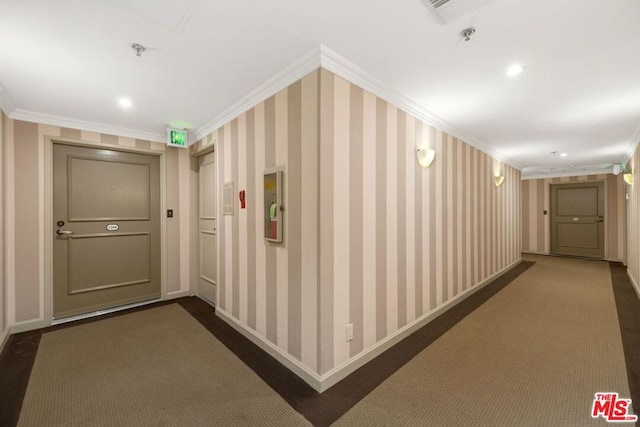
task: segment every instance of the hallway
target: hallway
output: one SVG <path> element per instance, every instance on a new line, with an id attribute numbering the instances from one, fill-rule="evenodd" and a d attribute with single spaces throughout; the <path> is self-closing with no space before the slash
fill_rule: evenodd
<path id="1" fill-rule="evenodd" d="M 338 425 L 458 425 L 462 424 L 491 425 L 507 422 L 512 425 L 604 425 L 604 419 L 591 419 L 590 412 L 594 392 L 617 391 L 620 396 L 638 402 L 640 364 L 637 359 L 640 349 L 640 304 L 620 264 L 598 261 L 525 255 L 524 262 L 466 299 L 396 346 L 322 394 L 317 393 L 214 315 L 210 307 L 193 297 L 176 300 L 296 410 L 315 425 L 331 425 L 336 419 Z M 24 392 L 31 368 L 20 364 L 33 359 L 41 336 L 49 331 L 76 327 L 66 325 L 12 336 L 0 360 L 0 396 L 13 395 L 12 403 L 2 400 L 0 425 L 15 425 L 22 403 L 18 391 Z M 97 425 L 109 425 L 107 419 Z M 82 324 L 102 321 L 88 320 Z"/>

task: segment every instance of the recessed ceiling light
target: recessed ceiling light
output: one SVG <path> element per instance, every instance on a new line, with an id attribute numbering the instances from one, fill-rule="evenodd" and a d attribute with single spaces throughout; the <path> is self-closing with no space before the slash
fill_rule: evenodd
<path id="1" fill-rule="evenodd" d="M 124 108 L 128 108 L 132 107 L 133 104 L 132 104 L 131 100 L 130 100 L 126 98 L 121 98 L 118 102 L 120 106 Z"/>
<path id="2" fill-rule="evenodd" d="M 523 65 L 518 64 L 515 64 L 511 65 L 507 68 L 506 73 L 508 76 L 513 77 L 519 75 L 524 69 Z"/>
<path id="3" fill-rule="evenodd" d="M 564 157 L 568 156 L 568 153 L 563 152 L 559 154 L 559 156 Z"/>

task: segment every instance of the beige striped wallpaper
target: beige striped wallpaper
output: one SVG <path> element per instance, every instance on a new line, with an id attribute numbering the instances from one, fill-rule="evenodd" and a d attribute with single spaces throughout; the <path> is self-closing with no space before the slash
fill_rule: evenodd
<path id="1" fill-rule="evenodd" d="M 221 219 L 218 308 L 321 376 L 403 328 L 412 324 L 470 288 L 520 259 L 520 171 L 497 161 L 469 145 L 425 123 L 321 68 L 207 136 L 204 140 L 218 139 L 219 184 L 234 181 L 237 191 L 247 190 L 247 209 Z M 262 218 L 256 206 L 262 206 L 262 173 L 265 167 L 285 166 L 285 219 L 284 244 L 272 245 L 264 243 Z M 427 170 L 418 167 L 414 148 L 423 142 L 437 151 L 435 162 Z M 499 172 L 506 176 L 503 186 L 495 188 L 493 176 Z M 354 324 L 354 339 L 346 341 L 346 325 Z"/>
<path id="2" fill-rule="evenodd" d="M 629 186 L 625 183 L 624 190 L 629 196 L 627 203 L 627 237 L 628 257 L 627 262 L 628 268 L 628 272 L 636 289 L 637 294 L 640 298 L 640 147 L 637 147 L 631 159 L 627 165 L 627 170 L 635 174 L 635 181 L 633 185 Z"/>
<path id="3" fill-rule="evenodd" d="M 167 148 L 165 144 L 129 138 L 15 120 L 5 119 L 4 163 L 6 182 L 4 198 L 5 207 L 6 255 L 5 277 L 8 321 L 12 325 L 44 320 L 44 217 L 45 167 L 44 150 L 46 137 L 63 137 L 90 143 L 96 143 L 166 152 L 166 178 L 167 186 L 165 195 L 167 208 L 174 208 L 175 217 L 166 221 L 166 240 L 175 244 L 167 245 L 167 278 L 166 289 L 169 296 L 189 293 L 189 204 L 180 200 L 179 193 L 189 194 L 190 155 L 187 149 Z"/>
<path id="4" fill-rule="evenodd" d="M 5 252 L 5 239 L 4 226 L 5 222 L 4 205 L 4 180 L 4 157 L 6 117 L 4 113 L 0 109 L 0 260 L 4 260 Z M 6 334 L 8 325 L 6 307 L 6 286 L 4 270 L 4 262 L 0 261 L 0 351 L 2 348 L 2 339 Z"/>
<path id="5" fill-rule="evenodd" d="M 622 175 L 605 174 L 601 175 L 588 175 L 568 177 L 527 180 L 522 180 L 522 252 L 550 254 L 550 215 L 544 215 L 545 209 L 549 214 L 550 208 L 550 184 L 569 182 L 600 181 L 605 182 L 605 195 L 606 199 L 605 208 L 605 258 L 614 261 L 624 261 L 624 255 L 624 184 Z"/>

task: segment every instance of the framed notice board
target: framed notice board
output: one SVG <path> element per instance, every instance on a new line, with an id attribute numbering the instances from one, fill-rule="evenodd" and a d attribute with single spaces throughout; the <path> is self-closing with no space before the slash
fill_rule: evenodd
<path id="1" fill-rule="evenodd" d="M 233 182 L 223 184 L 223 215 L 234 215 L 234 189 L 235 187 Z"/>

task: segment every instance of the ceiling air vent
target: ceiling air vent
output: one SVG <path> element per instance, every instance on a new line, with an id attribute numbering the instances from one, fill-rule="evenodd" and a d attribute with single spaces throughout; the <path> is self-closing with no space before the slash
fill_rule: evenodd
<path id="1" fill-rule="evenodd" d="M 487 0 L 422 0 L 423 2 L 432 12 L 441 23 L 447 23 L 475 9 Z"/>

